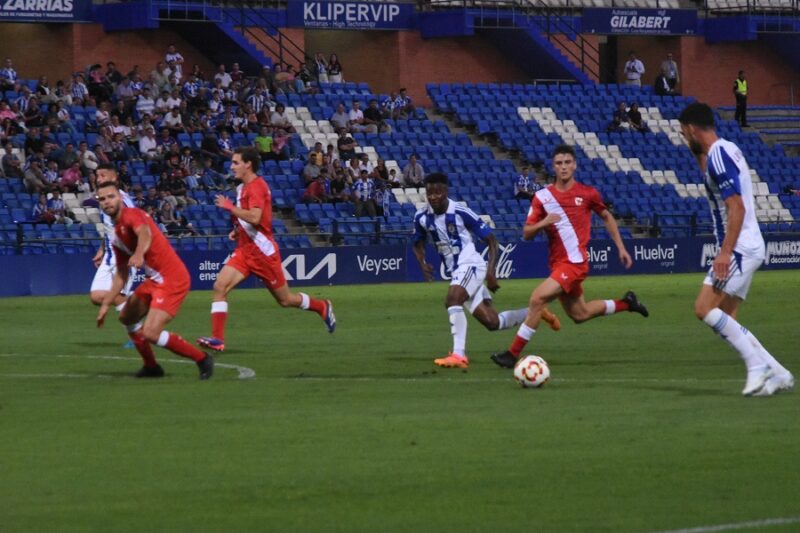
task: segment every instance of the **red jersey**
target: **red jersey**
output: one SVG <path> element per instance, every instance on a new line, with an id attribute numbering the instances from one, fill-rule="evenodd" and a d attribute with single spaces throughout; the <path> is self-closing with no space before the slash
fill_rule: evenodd
<path id="1" fill-rule="evenodd" d="M 238 239 L 238 246 L 243 247 L 254 243 L 265 256 L 270 256 L 278 252 L 278 247 L 272 235 L 272 218 L 271 193 L 266 181 L 259 177 L 249 183 L 240 185 L 237 189 L 237 207 L 244 209 L 260 208 L 262 210 L 261 219 L 258 225 L 254 225 L 241 219 L 236 220 L 240 228 Z"/>
<path id="2" fill-rule="evenodd" d="M 157 284 L 175 286 L 190 285 L 190 276 L 187 269 L 167 239 L 162 233 L 151 218 L 143 211 L 137 208 L 123 206 L 120 218 L 115 223 L 115 238 L 113 244 L 116 250 L 117 268 L 123 270 L 128 270 L 128 261 L 135 251 L 138 241 L 135 231 L 143 225 L 147 225 L 152 235 L 151 244 L 144 257 L 145 262 L 143 268 L 147 277 Z"/>
<path id="3" fill-rule="evenodd" d="M 572 263 L 585 263 L 588 259 L 587 247 L 590 237 L 592 212 L 599 214 L 606 209 L 600 194 L 595 188 L 576 182 L 568 191 L 560 192 L 552 185 L 538 191 L 532 200 L 526 223 L 526 225 L 534 224 L 545 218 L 548 214 L 555 213 L 561 217 L 560 221 L 545 228 L 549 243 L 549 265 L 567 262 Z"/>

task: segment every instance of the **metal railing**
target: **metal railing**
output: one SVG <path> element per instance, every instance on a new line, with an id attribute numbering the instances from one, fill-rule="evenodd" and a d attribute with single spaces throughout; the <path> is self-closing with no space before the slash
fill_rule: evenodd
<path id="1" fill-rule="evenodd" d="M 256 9 L 242 5 L 236 12 L 234 17 L 231 11 L 226 11 L 231 22 L 235 24 L 241 33 L 258 44 L 275 60 L 280 64 L 288 63 L 290 57 L 296 65 L 307 60 L 304 48 L 299 45 L 283 33 L 281 29 Z M 263 30 L 259 35 L 250 28 L 257 27 Z"/>

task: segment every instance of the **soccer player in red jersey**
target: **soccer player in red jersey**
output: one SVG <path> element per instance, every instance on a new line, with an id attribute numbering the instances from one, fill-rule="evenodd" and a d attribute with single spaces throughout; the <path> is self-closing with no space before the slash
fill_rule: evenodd
<path id="1" fill-rule="evenodd" d="M 623 243 L 615 220 L 604 204 L 598 190 L 575 181 L 577 164 L 575 151 L 570 145 L 560 145 L 554 150 L 553 163 L 556 179 L 554 184 L 537 192 L 532 200 L 527 220 L 523 229 L 523 239 L 529 240 L 544 229 L 549 242 L 549 263 L 551 275 L 534 290 L 530 298 L 527 316 L 508 351 L 492 354 L 491 359 L 502 368 L 513 368 L 525 346 L 539 327 L 543 308 L 550 302 L 558 298 L 567 314 L 575 323 L 585 322 L 599 316 L 626 311 L 636 312 L 647 317 L 649 312 L 638 300 L 635 294 L 629 290 L 621 300 L 584 300 L 582 284 L 589 271 L 587 247 L 590 237 L 592 211 L 601 217 L 619 252 L 619 259 L 626 269 L 631 267 L 633 262 Z"/>
<path id="2" fill-rule="evenodd" d="M 165 372 L 157 362 L 151 345 L 156 344 L 184 357 L 194 360 L 198 366 L 201 380 L 205 380 L 213 376 L 214 364 L 212 356 L 203 352 L 176 334 L 165 330 L 166 325 L 175 317 L 190 288 L 191 282 L 188 270 L 150 217 L 143 211 L 134 207 L 126 207 L 115 183 L 108 182 L 97 185 L 97 198 L 101 208 L 114 222 L 113 245 L 115 249 L 117 265 L 111 288 L 104 297 L 97 318 L 97 327 L 102 327 L 106 316 L 115 298 L 126 284 L 131 268 L 142 268 L 147 278 L 129 297 L 118 318 L 126 326 L 130 338 L 144 361 L 144 365 L 135 376 L 142 378 L 162 377 Z M 145 318 L 143 325 L 140 321 Z"/>
<path id="3" fill-rule="evenodd" d="M 229 239 L 238 241 L 237 247 L 219 273 L 214 284 L 211 310 L 212 324 L 212 336 L 196 339 L 199 345 L 220 352 L 224 351 L 224 334 L 228 311 L 227 294 L 251 274 L 259 277 L 281 307 L 293 307 L 315 312 L 323 319 L 329 332 L 334 333 L 336 322 L 332 304 L 329 300 L 319 300 L 302 293 L 294 293 L 290 291 L 284 275 L 278 246 L 272 235 L 272 218 L 271 193 L 268 185 L 256 172 L 260 167 L 260 157 L 258 151 L 250 146 L 237 148 L 232 158 L 231 170 L 242 183 L 237 189 L 236 205 L 223 195 L 217 195 L 215 202 L 216 206 L 231 212 L 235 226 L 229 235 Z"/>

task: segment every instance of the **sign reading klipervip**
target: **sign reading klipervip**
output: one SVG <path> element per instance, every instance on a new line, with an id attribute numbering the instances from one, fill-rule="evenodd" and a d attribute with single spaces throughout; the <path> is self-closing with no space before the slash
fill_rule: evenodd
<path id="1" fill-rule="evenodd" d="M 4 21 L 27 22 L 86 22 L 91 21 L 91 0 L 0 0 L 0 20 Z"/>
<path id="2" fill-rule="evenodd" d="M 313 29 L 374 30 L 399 30 L 412 28 L 414 15 L 414 3 L 343 1 L 289 0 L 287 12 L 289 26 Z"/>

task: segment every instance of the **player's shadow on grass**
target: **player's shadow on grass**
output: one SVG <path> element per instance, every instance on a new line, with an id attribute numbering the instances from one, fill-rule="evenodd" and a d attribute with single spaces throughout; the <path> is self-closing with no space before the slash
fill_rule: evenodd
<path id="1" fill-rule="evenodd" d="M 654 384 L 650 385 L 637 385 L 630 387 L 651 392 L 663 392 L 676 393 L 681 396 L 690 397 L 724 396 L 728 396 L 732 392 L 718 389 L 699 388 L 690 384 L 683 385 L 675 384 L 668 385 L 660 384 Z"/>

